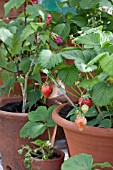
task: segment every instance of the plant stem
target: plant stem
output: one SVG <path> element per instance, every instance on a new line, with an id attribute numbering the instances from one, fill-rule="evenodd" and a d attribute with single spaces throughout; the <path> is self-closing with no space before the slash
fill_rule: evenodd
<path id="1" fill-rule="evenodd" d="M 103 114 L 98 106 L 96 106 L 98 111 L 102 118 L 103 120 L 104 118 Z"/>
<path id="2" fill-rule="evenodd" d="M 19 74 L 19 67 L 18 62 L 15 61 L 12 55 L 8 49 L 6 44 L 4 42 L 4 46 L 10 57 L 10 58 L 16 65 L 18 76 Z M 7 71 L 8 71 L 8 70 L 7 69 Z"/>
<path id="3" fill-rule="evenodd" d="M 56 0 L 55 2 L 58 8 L 59 9 L 62 16 L 64 20 L 65 23 L 66 21 L 66 19 L 62 11 L 57 2 Z"/>
<path id="4" fill-rule="evenodd" d="M 27 93 L 26 92 L 27 90 L 28 78 L 31 71 L 34 63 L 35 61 L 36 55 L 34 55 L 34 57 L 30 65 L 30 67 L 28 71 L 25 76 L 25 83 L 23 89 L 23 100 L 22 113 L 26 112 L 25 111 L 26 104 L 27 98 Z"/>
<path id="5" fill-rule="evenodd" d="M 80 96 L 82 95 L 76 90 L 76 89 L 71 86 L 70 88 L 76 93 Z M 77 88 L 79 89 L 78 86 Z"/>
<path id="6" fill-rule="evenodd" d="M 49 127 L 47 127 L 48 137 L 49 142 L 51 143 L 51 137 Z"/>
<path id="7" fill-rule="evenodd" d="M 74 108 L 75 106 L 73 102 L 72 102 L 65 92 L 65 90 L 61 87 L 62 86 L 58 84 L 58 83 L 50 73 L 48 75 L 56 85 L 67 99 L 71 104 Z"/>
<path id="8" fill-rule="evenodd" d="M 18 72 L 14 72 L 8 69 L 1 66 L 0 67 L 2 70 L 5 70 L 11 73 L 16 73 Z"/>
<path id="9" fill-rule="evenodd" d="M 72 93 L 67 90 L 65 90 L 65 89 L 61 87 L 63 91 L 65 91 L 69 94 L 73 96 L 78 98 L 78 96 L 76 96 L 76 95 Z"/>

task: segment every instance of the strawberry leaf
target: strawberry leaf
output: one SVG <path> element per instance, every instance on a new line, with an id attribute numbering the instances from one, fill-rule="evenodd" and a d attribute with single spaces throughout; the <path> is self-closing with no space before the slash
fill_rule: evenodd
<path id="1" fill-rule="evenodd" d="M 32 122 L 28 121 L 22 128 L 20 131 L 20 137 L 22 138 L 26 138 L 30 139 L 31 138 L 35 138 L 39 136 L 44 133 L 45 129 L 46 131 L 46 127 L 43 123 L 37 122 Z"/>
<path id="2" fill-rule="evenodd" d="M 103 82 L 100 82 L 98 83 L 94 86 L 92 94 L 92 98 L 95 104 L 99 106 L 105 106 L 111 102 L 113 98 L 113 94 L 112 96 L 113 90 L 113 85 L 110 86 Z"/>
<path id="3" fill-rule="evenodd" d="M 78 154 L 80 155 L 73 156 L 71 157 L 63 163 L 61 169 L 64 170 L 76 170 L 74 169 L 79 170 L 91 170 L 92 169 L 93 161 L 92 156 L 87 154 Z"/>
<path id="4" fill-rule="evenodd" d="M 104 55 L 104 56 L 100 58 L 99 62 L 101 67 L 106 74 L 112 77 L 113 77 L 113 55 Z"/>
<path id="5" fill-rule="evenodd" d="M 72 66 L 64 68 L 59 70 L 58 75 L 60 77 L 60 81 L 61 79 L 63 83 L 70 86 L 74 85 L 75 81 L 78 80 L 79 75 L 78 74 L 78 70 L 73 64 Z"/>
<path id="6" fill-rule="evenodd" d="M 54 68 L 56 64 L 57 65 L 63 61 L 63 60 L 60 53 L 59 54 L 55 54 L 49 50 L 43 50 L 40 54 L 38 59 L 38 63 L 44 68 L 51 69 L 53 66 Z"/>
<path id="7" fill-rule="evenodd" d="M 58 25 L 54 27 L 53 32 L 54 32 L 60 36 L 62 36 L 63 41 L 64 40 L 69 36 L 70 30 L 70 25 L 67 23 L 61 23 L 63 24 L 58 24 Z"/>

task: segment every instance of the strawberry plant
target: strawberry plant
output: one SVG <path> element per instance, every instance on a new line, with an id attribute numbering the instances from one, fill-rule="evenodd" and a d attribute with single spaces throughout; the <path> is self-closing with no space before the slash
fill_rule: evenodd
<path id="1" fill-rule="evenodd" d="M 27 168 L 30 168 L 31 166 L 31 158 L 33 157 L 45 160 L 52 159 L 53 155 L 54 148 L 53 147 L 51 143 L 51 138 L 50 127 L 54 127 L 56 125 L 54 121 L 52 119 L 52 112 L 56 106 L 52 106 L 48 108 L 44 106 L 39 106 L 36 110 L 28 113 L 28 122 L 24 125 L 20 131 L 20 137 L 23 138 L 33 139 L 41 135 L 46 131 L 47 131 L 47 136 L 48 136 L 47 140 L 42 140 L 38 139 L 32 142 L 33 146 L 32 148 L 28 145 L 23 145 L 21 149 L 17 151 L 22 155 L 24 152 L 24 163 Z"/>
<path id="2" fill-rule="evenodd" d="M 112 94 L 113 90 L 113 83 L 112 76 L 113 78 L 112 69 L 112 42 L 113 32 L 107 32 L 102 30 L 102 26 L 95 28 L 90 28 L 83 31 L 83 35 L 77 37 L 72 40 L 83 46 L 79 47 L 67 47 L 63 49 L 56 54 L 48 50 L 48 61 L 43 65 L 42 61 L 46 50 L 43 50 L 40 54 L 39 61 L 43 68 L 43 70 L 49 77 L 59 88 L 63 93 L 67 99 L 74 108 L 68 115 L 71 121 L 76 122 L 76 118 L 78 120 L 79 117 L 86 118 L 87 120 L 87 125 L 85 122 L 85 125 L 100 127 L 113 128 L 113 123 L 112 119 L 113 115 L 113 98 Z M 73 92 L 69 92 L 69 91 L 61 87 L 58 83 L 55 76 L 52 75 L 53 70 L 57 70 L 57 75 L 64 84 L 65 85 L 70 87 Z M 74 104 L 72 100 L 68 96 L 68 94 L 72 95 L 73 97 L 78 98 L 78 104 Z M 64 62 L 62 62 L 66 59 L 73 60 L 74 64 L 68 65 Z M 57 56 L 57 63 L 55 67 L 54 60 Z M 75 86 L 79 89 L 77 90 L 73 87 Z M 48 62 L 52 60 L 54 62 Z M 53 60 L 53 56 L 55 56 Z"/>
<path id="3" fill-rule="evenodd" d="M 15 82 L 19 82 L 22 93 L 23 101 L 22 112 L 25 112 L 26 108 L 27 107 L 31 108 L 42 96 L 41 89 L 42 85 L 41 72 L 42 67 L 39 59 L 40 57 L 40 53 L 43 49 L 48 51 L 51 49 L 55 53 L 61 49 L 70 33 L 70 25 L 68 22 L 64 23 L 57 21 L 55 14 L 44 8 L 44 7 L 39 1 L 35 0 L 29 1 L 31 0 L 24 0 L 20 1 L 16 0 L 15 1 L 9 0 L 4 6 L 5 14 L 4 12 L 4 17 L 7 17 L 11 9 L 17 10 L 19 7 L 23 6 L 23 10 L 19 16 L 13 21 L 7 20 L 8 24 L 4 22 L 4 19 L 0 21 L 0 56 L 1 54 L 0 61 L 0 68 L 2 73 L 1 78 L 3 82 L 3 86 L 0 87 L 0 93 L 1 95 L 5 93 L 10 93 L 10 91 L 14 89 Z M 62 62 L 62 58 L 60 57 L 58 62 L 58 58 L 52 59 L 55 61 L 50 64 L 56 65 Z M 49 59 L 49 63 L 52 58 L 48 57 L 48 53 L 46 53 L 46 60 L 44 55 L 44 57 L 42 65 L 45 65 L 47 58 Z M 58 14 L 62 21 L 63 17 L 61 13 Z M 55 35 L 53 39 L 53 34 Z"/>

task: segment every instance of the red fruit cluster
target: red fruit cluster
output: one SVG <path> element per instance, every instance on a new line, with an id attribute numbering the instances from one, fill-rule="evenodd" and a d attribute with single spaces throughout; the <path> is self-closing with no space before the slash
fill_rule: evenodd
<path id="1" fill-rule="evenodd" d="M 90 108 L 91 107 L 93 102 L 91 98 L 84 98 L 80 97 L 78 101 L 81 108 L 83 105 L 86 105 Z"/>
<path id="2" fill-rule="evenodd" d="M 45 84 L 43 85 L 41 90 L 43 95 L 44 95 L 45 98 L 48 98 L 51 94 L 53 90 L 53 88 L 51 84 Z"/>
<path id="3" fill-rule="evenodd" d="M 48 26 L 49 25 L 51 20 L 52 20 L 52 18 L 51 14 L 48 14 L 47 17 L 46 22 L 46 26 Z"/>
<path id="4" fill-rule="evenodd" d="M 33 1 L 28 1 L 28 5 L 38 4 L 38 0 L 31 0 Z M 24 8 L 25 10 L 27 5 L 25 1 L 24 6 Z"/>

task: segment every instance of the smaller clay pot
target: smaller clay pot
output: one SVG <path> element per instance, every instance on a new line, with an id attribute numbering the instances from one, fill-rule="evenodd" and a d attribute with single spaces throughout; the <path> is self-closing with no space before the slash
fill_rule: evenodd
<path id="1" fill-rule="evenodd" d="M 56 149 L 55 148 L 55 153 L 59 156 L 61 157 L 49 160 L 44 160 L 32 158 L 32 166 L 31 170 L 61 170 L 61 166 L 64 161 L 64 155 L 65 155 L 63 151 Z"/>

